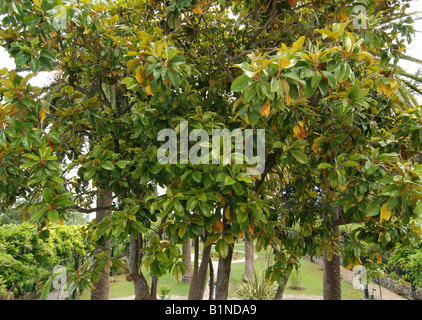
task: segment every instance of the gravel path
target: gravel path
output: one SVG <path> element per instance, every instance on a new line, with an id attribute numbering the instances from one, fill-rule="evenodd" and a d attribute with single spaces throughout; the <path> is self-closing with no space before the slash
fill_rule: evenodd
<path id="1" fill-rule="evenodd" d="M 373 281 L 372 282 L 368 284 L 368 290 L 370 297 L 373 293 L 375 301 L 376 300 L 409 300 L 405 297 L 401 296 L 390 290 L 384 287 L 380 287 L 378 283 L 377 283 Z M 341 271 L 341 275 L 344 280 L 350 283 L 353 283 L 353 279 L 355 278 L 356 274 L 351 270 L 346 269 L 342 267 Z"/>

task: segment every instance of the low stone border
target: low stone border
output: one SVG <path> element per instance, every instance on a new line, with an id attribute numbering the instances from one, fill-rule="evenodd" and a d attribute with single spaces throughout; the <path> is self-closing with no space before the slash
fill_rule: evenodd
<path id="1" fill-rule="evenodd" d="M 380 284 L 380 285 L 393 291 L 399 295 L 400 295 L 412 300 L 422 300 L 422 290 L 416 290 L 415 295 L 415 297 L 412 293 L 412 291 L 411 284 L 406 282 L 400 282 L 390 278 L 384 277 L 386 278 L 375 278 L 373 281 Z"/>

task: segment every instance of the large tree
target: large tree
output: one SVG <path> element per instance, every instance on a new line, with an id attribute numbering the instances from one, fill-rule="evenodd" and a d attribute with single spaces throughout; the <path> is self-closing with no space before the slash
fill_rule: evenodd
<path id="1" fill-rule="evenodd" d="M 15 60 L 19 69 L 30 69 L 33 74 L 21 78 L 15 71 L 3 70 L 0 89 L 4 97 L 0 121 L 0 197 L 2 205 L 10 207 L 18 198 L 25 201 L 24 216 L 45 229 L 52 222 L 62 223 L 71 211 L 96 212 L 98 216 L 86 230 L 86 239 L 96 244 L 91 265 L 84 265 L 72 279 L 95 287 L 93 298 L 107 299 L 106 271 L 112 262 L 108 250 L 109 239 L 131 236 L 130 278 L 134 285 L 137 299 L 154 299 L 159 276 L 170 271 L 180 280 L 186 268 L 178 245 L 195 238 L 195 259 L 190 298 L 202 299 L 212 245 L 221 255 L 217 272 L 216 298 L 227 299 L 233 245 L 236 240 L 251 235 L 259 251 L 269 245 L 275 246 L 276 263 L 267 270 L 268 278 L 283 287 L 287 275 L 299 257 L 307 253 L 325 252 L 328 262 L 338 255 L 336 227 L 345 221 L 363 223 L 354 243 L 348 245 L 344 262 L 357 264 L 360 256 L 359 237 L 371 238 L 387 247 L 405 238 L 404 230 L 419 204 L 420 168 L 409 160 L 419 149 L 420 130 L 418 109 L 409 108 L 398 89 L 394 66 L 405 47 L 395 32 L 410 33 L 407 24 L 399 21 L 395 30 L 378 30 L 376 25 L 385 18 L 401 14 L 400 1 L 366 1 L 367 20 L 353 13 L 358 1 L 143 1 L 72 1 L 58 5 L 53 0 L 0 1 L 0 10 L 4 15 L 0 37 L 3 46 Z M 201 139 L 201 147 L 211 146 L 200 134 L 225 129 L 265 129 L 265 167 L 251 174 L 252 165 L 237 163 L 234 141 L 220 153 L 200 154 L 210 162 L 195 163 L 187 156 L 191 146 Z M 161 129 L 174 129 L 178 138 L 191 137 L 187 145 L 180 143 L 165 156 L 178 158 L 178 164 L 158 162 Z M 283 192 L 269 177 L 276 171 L 279 180 L 289 176 L 297 206 L 287 212 L 278 199 Z M 44 90 L 30 86 L 28 81 L 36 72 L 56 69 L 59 73 L 56 84 Z M 142 241 L 145 234 L 157 220 L 160 226 L 148 243 Z M 154 276 L 150 289 L 143 273 L 146 269 Z M 199 240 L 206 246 L 199 266 Z M 253 141 L 254 156 L 263 142 Z M 162 195 L 156 192 L 158 185 L 166 190 Z M 228 151 L 233 151 L 229 160 L 225 162 Z"/>

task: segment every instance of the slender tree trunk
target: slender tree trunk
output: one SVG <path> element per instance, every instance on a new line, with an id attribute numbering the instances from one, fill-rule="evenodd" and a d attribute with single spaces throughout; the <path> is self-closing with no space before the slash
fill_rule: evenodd
<path id="1" fill-rule="evenodd" d="M 230 244 L 228 248 L 228 255 L 224 258 L 220 256 L 219 259 L 217 274 L 216 289 L 215 287 L 216 293 L 216 300 L 227 300 L 231 269 L 232 257 L 233 256 L 234 244 Z M 223 232 L 223 237 L 227 231 L 230 230 L 230 226 L 226 224 L 227 220 L 223 214 L 223 223 L 224 227 Z"/>
<path id="2" fill-rule="evenodd" d="M 182 278 L 182 283 L 191 283 L 192 279 L 192 270 L 191 253 L 191 249 L 190 240 L 188 237 L 186 244 L 183 244 L 182 249 L 182 253 L 184 257 L 183 260 L 187 267 L 186 271 Z"/>
<path id="3" fill-rule="evenodd" d="M 142 273 L 139 272 L 139 268 L 142 258 L 140 250 L 142 247 L 142 235 L 138 232 L 138 240 L 131 236 L 130 239 L 129 269 L 131 280 L 134 286 L 135 296 L 135 300 L 146 300 L 150 299 L 148 283 Z"/>
<path id="4" fill-rule="evenodd" d="M 151 291 L 150 298 L 152 300 L 157 300 L 157 296 L 158 282 L 158 277 L 154 275 L 152 275 Z"/>
<path id="5" fill-rule="evenodd" d="M 91 292 L 91 300 L 109 300 L 109 266 L 107 262 L 103 267 L 101 271 L 101 279 L 93 284 L 94 288 Z M 96 219 L 98 224 L 104 218 L 109 211 L 109 209 L 100 209 L 103 208 L 109 208 L 112 204 L 112 191 L 102 191 L 97 197 L 97 208 L 101 208 L 96 212 Z M 96 251 L 105 251 L 110 258 L 111 240 L 105 240 L 103 244 L 97 246 Z"/>
<path id="6" fill-rule="evenodd" d="M 194 264 L 192 278 L 190 289 L 189 293 L 188 300 L 192 300 L 195 292 L 195 286 L 197 282 L 198 274 L 199 254 L 199 237 L 193 240 L 194 248 Z"/>
<path id="7" fill-rule="evenodd" d="M 209 292 L 209 300 L 214 300 L 214 293 L 215 289 L 214 282 L 215 282 L 214 275 L 214 269 L 211 256 L 210 255 L 209 262 L 210 271 Z"/>
<path id="8" fill-rule="evenodd" d="M 276 292 L 274 299 L 275 300 L 282 300 L 283 298 L 284 292 L 288 282 L 291 272 L 290 266 L 290 262 L 288 262 L 287 269 L 286 273 L 283 280 L 284 280 L 284 284 L 281 286 L 279 285 Z M 273 250 L 278 253 L 280 252 L 280 249 L 274 244 L 272 244 Z M 292 256 L 292 254 L 289 258 L 289 260 L 294 257 Z"/>
<path id="9" fill-rule="evenodd" d="M 228 296 L 228 290 L 230 278 L 232 258 L 233 254 L 233 250 L 234 246 L 230 243 L 227 256 L 223 259 L 220 255 L 217 274 L 216 291 L 216 300 L 227 300 Z"/>
<path id="10" fill-rule="evenodd" d="M 340 260 L 340 256 L 337 252 L 333 254 L 331 261 L 328 257 L 327 252 L 325 249 L 323 256 L 324 269 L 323 278 L 323 300 L 341 300 L 341 277 Z M 339 231 L 339 224 L 337 219 L 333 224 L 333 242 L 338 245 L 340 232 Z"/>
<path id="11" fill-rule="evenodd" d="M 283 286 L 278 286 L 276 294 L 274 298 L 274 300 L 282 300 L 283 298 L 284 292 L 288 282 L 291 272 L 292 271 L 287 271 L 286 275 L 284 277 L 284 282 Z"/>
<path id="12" fill-rule="evenodd" d="M 210 258 L 211 254 L 211 245 L 204 248 L 203 252 L 200 266 L 196 276 L 192 282 L 189 295 L 189 300 L 202 300 L 203 298 L 206 286 L 208 269 L 208 262 Z M 195 246 L 199 244 L 199 240 L 195 244 Z M 196 252 L 196 247 L 195 250 Z M 194 273 L 195 275 L 195 270 Z"/>
<path id="13" fill-rule="evenodd" d="M 250 234 L 245 234 L 245 239 L 244 237 L 245 245 L 245 269 L 244 273 L 242 277 L 242 281 L 246 282 L 248 279 L 254 275 L 254 246 L 252 238 Z"/>
<path id="14" fill-rule="evenodd" d="M 203 299 L 208 277 L 208 264 L 211 254 L 211 246 L 208 246 L 204 248 L 204 249 L 198 275 L 197 282 L 197 297 L 193 297 L 197 300 L 201 300 Z"/>

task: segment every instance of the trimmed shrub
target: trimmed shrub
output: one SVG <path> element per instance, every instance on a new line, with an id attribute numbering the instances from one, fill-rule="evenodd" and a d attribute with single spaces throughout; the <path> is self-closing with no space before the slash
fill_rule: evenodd
<path id="1" fill-rule="evenodd" d="M 52 226 L 49 229 L 38 232 L 37 226 L 28 223 L 24 223 L 20 225 L 4 225 L 0 226 L 0 273 L 3 283 L 3 287 L 8 290 L 12 289 L 16 297 L 27 293 L 36 291 L 38 285 L 50 275 L 53 268 L 57 265 L 69 266 L 73 261 L 75 254 L 85 255 L 85 250 L 82 240 L 78 235 L 79 226 L 62 226 L 58 225 Z"/>

